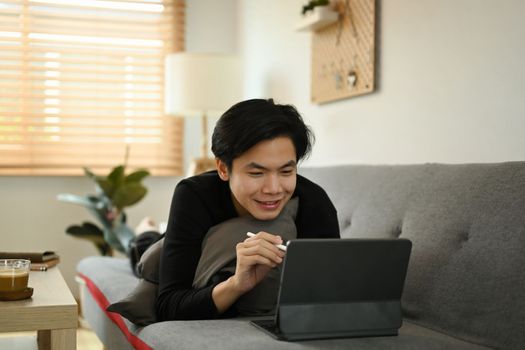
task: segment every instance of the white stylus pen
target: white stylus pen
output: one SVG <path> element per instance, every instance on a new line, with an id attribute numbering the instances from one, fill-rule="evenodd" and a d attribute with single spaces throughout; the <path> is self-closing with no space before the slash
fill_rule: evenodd
<path id="1" fill-rule="evenodd" d="M 286 252 L 287 251 L 287 247 L 285 245 L 279 244 L 274 245 L 279 249 Z M 250 237 L 254 237 L 255 235 L 255 234 L 251 232 L 247 232 L 247 236 Z"/>

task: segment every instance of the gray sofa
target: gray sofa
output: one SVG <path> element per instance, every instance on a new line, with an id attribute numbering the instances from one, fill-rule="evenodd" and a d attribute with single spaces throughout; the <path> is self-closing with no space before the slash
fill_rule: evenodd
<path id="1" fill-rule="evenodd" d="M 403 296 L 404 323 L 397 337 L 352 338 L 289 343 L 277 341 L 250 325 L 247 319 L 160 322 L 140 329 L 116 314 L 103 312 L 104 306 L 125 297 L 137 283 L 126 260 L 103 257 L 84 258 L 78 265 L 79 274 L 87 281 L 83 308 L 85 317 L 108 349 L 257 349 L 474 349 L 493 348 L 512 349 L 525 348 L 525 161 L 493 164 L 461 164 L 457 165 L 435 164 L 386 166 L 354 165 L 301 169 L 301 173 L 324 187 L 337 208 L 343 238 L 366 237 L 406 237 L 414 243 Z"/>

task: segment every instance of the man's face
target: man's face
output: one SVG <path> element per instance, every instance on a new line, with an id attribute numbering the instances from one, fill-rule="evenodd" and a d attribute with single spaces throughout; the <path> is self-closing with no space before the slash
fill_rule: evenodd
<path id="1" fill-rule="evenodd" d="M 274 139 L 260 142 L 238 157 L 233 160 L 232 166 L 229 172 L 224 163 L 217 161 L 218 171 L 221 179 L 229 182 L 236 210 L 241 216 L 250 214 L 258 220 L 270 220 L 277 217 L 285 205 L 290 199 L 296 187 L 296 176 L 297 164 L 295 148 L 290 138 L 286 137 L 279 137 Z"/>

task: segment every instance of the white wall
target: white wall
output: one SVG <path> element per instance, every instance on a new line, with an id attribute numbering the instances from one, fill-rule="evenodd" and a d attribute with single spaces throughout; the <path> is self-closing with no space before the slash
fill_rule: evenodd
<path id="1" fill-rule="evenodd" d="M 236 19 L 237 9 L 237 0 L 221 0 L 217 1 L 209 0 L 186 0 L 186 51 L 190 52 L 213 53 L 231 53 L 236 51 L 237 47 L 237 23 Z"/>
<path id="2" fill-rule="evenodd" d="M 495 162 L 513 160 L 525 160 L 525 101 L 522 84 L 525 80 L 525 70 L 522 65 L 525 60 L 525 24 L 522 19 L 525 8 L 525 2 L 518 0 L 493 1 L 489 0 L 397 0 L 379 1 L 379 33 L 378 90 L 372 94 L 321 105 L 314 105 L 309 101 L 310 71 L 310 34 L 292 30 L 304 0 L 240 0 L 239 5 L 239 47 L 244 59 L 246 98 L 259 97 L 272 97 L 283 103 L 291 103 L 297 106 L 316 133 L 317 141 L 313 155 L 307 164 L 314 165 L 352 163 Z"/>

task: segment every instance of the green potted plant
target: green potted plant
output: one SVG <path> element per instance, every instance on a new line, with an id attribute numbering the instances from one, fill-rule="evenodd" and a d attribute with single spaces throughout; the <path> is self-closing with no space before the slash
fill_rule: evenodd
<path id="1" fill-rule="evenodd" d="M 130 240 L 135 236 L 134 231 L 127 224 L 124 208 L 135 204 L 144 198 L 148 189 L 142 184 L 142 180 L 150 175 L 148 171 L 143 169 L 135 171 L 126 176 L 125 171 L 126 165 L 118 165 L 106 176 L 97 176 L 89 168 L 84 168 L 85 175 L 93 181 L 95 185 L 96 194 L 92 195 L 81 196 L 70 194 L 59 194 L 56 199 L 84 206 L 97 220 L 99 225 L 89 222 L 84 222 L 80 225 L 72 225 L 66 228 L 66 233 L 75 237 L 91 241 L 97 248 L 102 255 L 113 255 L 114 250 L 124 253 L 128 252 Z"/>
<path id="2" fill-rule="evenodd" d="M 315 7 L 323 6 L 327 6 L 331 3 L 330 2 L 329 0 L 310 0 L 307 4 L 302 7 L 302 14 L 304 15 L 311 11 L 313 11 Z"/>
<path id="3" fill-rule="evenodd" d="M 301 11 L 302 15 L 300 20 L 296 26 L 296 30 L 301 31 L 318 31 L 338 21 L 339 17 L 339 13 L 335 9 L 335 3 L 333 6 L 329 0 L 311 0 L 303 6 Z"/>

